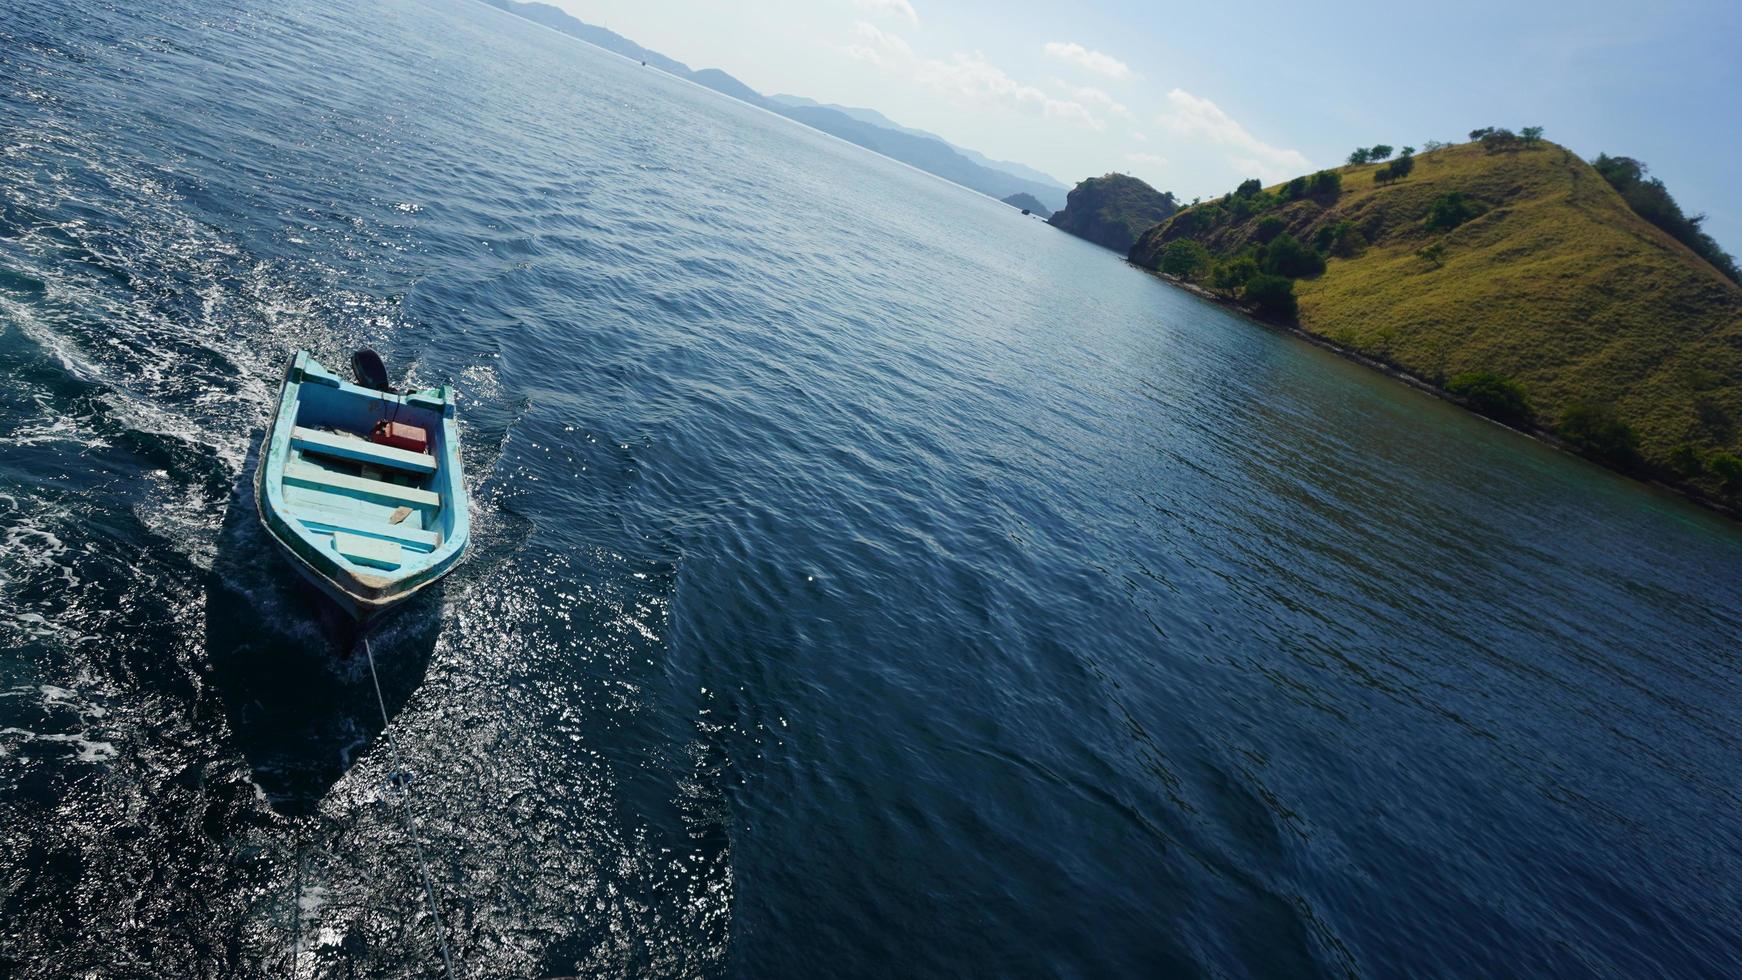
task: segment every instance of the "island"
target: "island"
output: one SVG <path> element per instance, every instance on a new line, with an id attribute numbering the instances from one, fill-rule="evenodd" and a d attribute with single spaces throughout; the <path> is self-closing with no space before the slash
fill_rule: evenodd
<path id="1" fill-rule="evenodd" d="M 1742 511 L 1742 288 L 1737 266 L 1636 160 L 1604 155 L 1588 162 L 1529 128 L 1518 133 L 1488 126 L 1458 144 L 1358 149 L 1348 165 L 1266 187 L 1251 179 L 1222 197 L 1187 207 L 1145 231 L 1129 253 L 1130 262 L 1481 412 L 1624 473 L 1673 487 L 1720 510 Z"/>
<path id="2" fill-rule="evenodd" d="M 1045 207 L 1043 203 L 1028 193 L 1018 193 L 1002 198 L 1002 202 L 1020 210 L 1026 215 L 1031 214 L 1036 215 L 1043 219 L 1049 219 L 1053 212 Z"/>
<path id="3" fill-rule="evenodd" d="M 1171 193 L 1157 191 L 1142 180 L 1124 174 L 1110 173 L 1100 177 L 1084 180 L 1068 193 L 1066 208 L 1051 215 L 1048 224 L 1125 255 L 1144 232 L 1175 213 L 1177 202 Z"/>

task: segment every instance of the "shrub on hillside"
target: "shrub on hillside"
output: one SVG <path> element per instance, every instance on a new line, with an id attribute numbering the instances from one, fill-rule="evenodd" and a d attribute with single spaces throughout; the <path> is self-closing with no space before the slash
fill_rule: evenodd
<path id="1" fill-rule="evenodd" d="M 1721 452 L 1712 454 L 1706 461 L 1707 468 L 1721 480 L 1726 493 L 1733 495 L 1742 495 L 1742 458 L 1730 453 Z"/>
<path id="2" fill-rule="evenodd" d="M 1593 458 L 1625 470 L 1636 469 L 1640 463 L 1637 433 L 1619 417 L 1612 405 L 1581 403 L 1569 407 L 1562 417 L 1556 432 L 1573 448 Z"/>
<path id="3" fill-rule="evenodd" d="M 1735 431 L 1735 422 L 1721 402 L 1706 392 L 1695 396 L 1693 406 L 1700 429 L 1714 441 L 1722 443 L 1729 442 Z M 1715 387 L 1720 383 L 1711 371 L 1698 371 L 1690 380 L 1696 386 Z"/>
<path id="4" fill-rule="evenodd" d="M 1524 127 L 1517 135 L 1507 128 L 1490 126 L 1471 130 L 1468 138 L 1474 142 L 1479 142 L 1489 152 L 1535 148 L 1542 141 L 1544 130 L 1541 126 Z"/>
<path id="5" fill-rule="evenodd" d="M 1275 207 L 1280 203 L 1278 195 L 1262 191 L 1246 196 L 1234 195 L 1223 207 L 1235 223 L 1243 222 L 1255 215 L 1260 214 Z"/>
<path id="6" fill-rule="evenodd" d="M 1168 233 L 1175 237 L 1198 235 L 1211 229 L 1217 225 L 1225 214 L 1219 207 L 1202 206 L 1180 212 L 1173 217 L 1168 225 Z"/>
<path id="7" fill-rule="evenodd" d="M 1375 183 L 1386 183 L 1406 177 L 1413 172 L 1414 164 L 1413 154 L 1407 154 L 1402 156 L 1374 172 Z"/>
<path id="8" fill-rule="evenodd" d="M 1296 319 L 1298 311 L 1297 301 L 1293 291 L 1293 280 L 1283 276 L 1264 273 L 1260 273 L 1248 279 L 1242 292 L 1243 299 L 1255 305 L 1261 314 L 1290 322 Z"/>
<path id="9" fill-rule="evenodd" d="M 1285 233 L 1279 235 L 1265 247 L 1259 265 L 1264 273 L 1292 278 L 1301 278 L 1319 275 L 1325 271 L 1325 259 L 1319 252 L 1304 245 L 1291 235 Z"/>
<path id="10" fill-rule="evenodd" d="M 1353 221 L 1345 219 L 1331 224 L 1321 226 L 1315 237 L 1315 245 L 1318 250 L 1341 258 L 1352 258 L 1364 251 L 1368 243 L 1366 238 L 1355 226 Z"/>
<path id="11" fill-rule="evenodd" d="M 1696 477 L 1705 471 L 1705 454 L 1700 452 L 1700 448 L 1688 442 L 1683 442 L 1669 451 L 1669 468 L 1682 477 Z"/>
<path id="12" fill-rule="evenodd" d="M 1445 385 L 1447 391 L 1462 398 L 1471 409 L 1507 424 L 1525 426 L 1534 422 L 1534 411 L 1523 389 L 1515 382 L 1493 372 L 1476 371 L 1458 374 Z"/>
<path id="13" fill-rule="evenodd" d="M 1393 154 L 1393 147 L 1385 144 L 1379 144 L 1369 148 L 1358 148 L 1350 153 L 1347 163 L 1354 164 L 1360 164 L 1385 161 Z"/>
<path id="14" fill-rule="evenodd" d="M 1686 216 L 1660 179 L 1648 177 L 1649 167 L 1635 159 L 1601 154 L 1591 164 L 1623 198 L 1634 212 L 1681 242 L 1733 281 L 1742 284 L 1742 273 L 1733 257 L 1728 254 L 1701 228 L 1705 215 Z"/>
<path id="15" fill-rule="evenodd" d="M 1242 198 L 1249 198 L 1258 193 L 1263 189 L 1262 182 L 1256 178 L 1253 178 L 1242 181 L 1235 191 L 1236 196 Z"/>
<path id="16" fill-rule="evenodd" d="M 1682 443 L 1673 448 L 1669 455 L 1670 468 L 1677 474 L 1685 478 L 1698 476 L 1705 471 L 1706 463 L 1705 457 L 1698 447 L 1687 443 Z"/>
<path id="17" fill-rule="evenodd" d="M 1217 263 L 1210 273 L 1210 284 L 1217 289 L 1231 291 L 1241 288 L 1252 278 L 1260 273 L 1256 261 L 1249 256 L 1240 256 Z"/>
<path id="18" fill-rule="evenodd" d="M 1330 170 L 1321 170 L 1312 175 L 1310 193 L 1314 196 L 1335 196 L 1341 193 L 1341 178 L 1340 173 Z"/>
<path id="19" fill-rule="evenodd" d="M 1429 228 L 1437 230 L 1450 230 L 1482 214 L 1482 207 L 1475 202 L 1465 199 L 1461 192 L 1453 191 L 1440 196 L 1431 203 L 1426 221 Z"/>
<path id="20" fill-rule="evenodd" d="M 1485 151 L 1492 153 L 1517 149 L 1520 145 L 1519 137 L 1508 129 L 1502 128 L 1491 128 L 1478 139 Z"/>
<path id="21" fill-rule="evenodd" d="M 1274 216 L 1268 216 L 1259 221 L 1253 232 L 1254 239 L 1261 243 L 1269 243 L 1284 231 L 1286 224 L 1281 218 Z"/>
<path id="22" fill-rule="evenodd" d="M 1213 260 L 1208 250 L 1198 242 L 1187 239 L 1180 239 L 1169 244 L 1164 250 L 1159 271 L 1184 278 L 1196 278 L 1209 268 Z"/>
<path id="23" fill-rule="evenodd" d="M 1309 178 L 1305 175 L 1294 178 L 1284 185 L 1281 196 L 1284 201 L 1292 201 L 1301 199 L 1307 196 L 1309 192 Z"/>

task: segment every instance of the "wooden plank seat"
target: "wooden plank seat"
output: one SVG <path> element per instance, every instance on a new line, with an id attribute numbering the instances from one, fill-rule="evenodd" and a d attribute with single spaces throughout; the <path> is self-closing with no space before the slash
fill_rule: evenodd
<path id="1" fill-rule="evenodd" d="M 433 455 L 408 451 L 376 443 L 358 436 L 296 426 L 292 430 L 291 444 L 309 452 L 421 474 L 436 473 L 437 463 Z"/>
<path id="2" fill-rule="evenodd" d="M 403 553 L 399 543 L 335 530 L 332 536 L 334 549 L 342 556 L 353 563 L 388 570 L 397 569 L 403 562 Z"/>
<path id="3" fill-rule="evenodd" d="M 332 471 L 307 463 L 293 460 L 286 463 L 283 470 L 285 483 L 333 492 L 341 496 L 349 496 L 438 510 L 441 506 L 441 497 L 434 492 Z"/>
<path id="4" fill-rule="evenodd" d="M 292 508 L 298 520 L 312 530 L 325 532 L 344 531 L 360 535 L 394 541 L 420 552 L 432 551 L 441 544 L 440 532 L 424 530 L 409 519 L 398 524 L 378 522 L 338 510 L 299 504 Z"/>

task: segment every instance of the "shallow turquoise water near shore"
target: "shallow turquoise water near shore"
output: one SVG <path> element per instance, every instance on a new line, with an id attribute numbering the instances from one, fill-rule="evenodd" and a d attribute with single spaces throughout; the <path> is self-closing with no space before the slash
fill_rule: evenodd
<path id="1" fill-rule="evenodd" d="M 477 550 L 441 591 L 389 624 L 375 643 L 454 953 L 470 976 L 1724 975 L 1739 972 L 1742 536 L 1735 526 L 1558 454 L 1179 292 L 1002 205 L 473 3 L 162 3 L 129 8 L 25 2 L 0 24 L 0 765 L 0 975 L 426 976 L 439 965 L 413 856 L 383 783 L 390 769 L 366 673 L 332 655 L 336 627 L 263 548 L 244 494 L 253 449 L 285 359 L 302 345 L 333 361 L 368 342 L 421 382 L 460 385 Z"/>

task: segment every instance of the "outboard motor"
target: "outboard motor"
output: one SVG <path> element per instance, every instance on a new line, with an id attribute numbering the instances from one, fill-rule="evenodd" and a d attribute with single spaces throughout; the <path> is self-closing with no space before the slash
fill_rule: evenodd
<path id="1" fill-rule="evenodd" d="M 364 348 L 354 352 L 352 359 L 353 377 L 359 386 L 389 393 L 393 392 L 385 365 L 380 355 L 372 349 Z"/>

